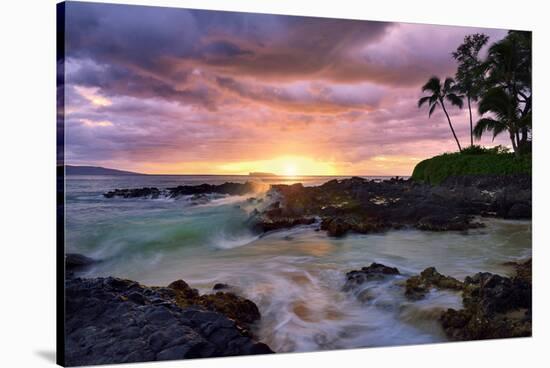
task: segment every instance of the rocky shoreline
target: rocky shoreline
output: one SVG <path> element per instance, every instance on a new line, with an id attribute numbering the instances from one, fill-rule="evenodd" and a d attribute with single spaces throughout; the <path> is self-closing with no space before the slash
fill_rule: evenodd
<path id="1" fill-rule="evenodd" d="M 165 287 L 147 287 L 134 281 L 111 277 L 86 279 L 78 277 L 78 272 L 91 263 L 81 263 L 82 256 L 72 254 L 66 258 L 67 278 L 65 282 L 66 312 L 66 335 L 65 340 L 66 366 L 73 366 L 165 360 L 274 353 L 267 345 L 257 341 L 252 332 L 253 325 L 262 317 L 255 303 L 228 291 L 217 291 L 211 294 L 200 295 L 198 291 L 190 287 L 182 280 L 178 280 Z"/>
<path id="2" fill-rule="evenodd" d="M 255 325 L 262 317 L 255 303 L 232 292 L 233 288 L 225 284 L 214 284 L 212 293 L 202 295 L 182 280 L 178 280 L 165 287 L 148 287 L 134 281 L 111 277 L 86 279 L 78 277 L 78 273 L 90 265 L 88 258 L 82 263 L 82 255 L 67 255 L 66 264 L 68 276 L 65 283 L 66 305 L 66 364 L 70 366 L 180 359 L 273 353 L 269 346 L 258 341 L 253 332 Z M 434 316 L 450 341 L 458 341 L 531 336 L 532 316 L 531 259 L 524 262 L 510 263 L 516 272 L 510 278 L 482 271 L 461 281 L 441 274 L 433 267 L 427 268 L 419 274 L 408 277 L 403 283 L 401 272 L 396 268 L 377 263 L 346 273 L 342 292 L 354 293 L 362 302 L 369 302 L 368 288 L 371 284 L 397 277 L 393 282 L 412 303 L 422 300 L 431 289 L 450 290 L 461 294 L 463 307 L 459 310 L 447 309 Z"/>
<path id="3" fill-rule="evenodd" d="M 531 177 L 522 175 L 512 176 L 482 176 L 462 178 L 450 178 L 441 185 L 434 186 L 409 180 L 394 179 L 382 181 L 367 180 L 357 177 L 341 180 L 332 180 L 316 187 L 306 187 L 300 184 L 288 185 L 273 185 L 271 191 L 276 193 L 278 199 L 262 212 L 256 214 L 256 228 L 264 231 L 279 227 L 288 227 L 309 222 L 314 218 L 320 219 L 320 230 L 326 231 L 329 236 L 339 237 L 349 232 L 364 233 L 380 232 L 392 229 L 413 228 L 426 231 L 461 231 L 485 226 L 478 219 L 482 217 L 495 217 L 513 219 L 531 219 Z"/>
<path id="4" fill-rule="evenodd" d="M 253 182 L 247 182 L 243 184 L 227 182 L 219 185 L 204 184 L 196 185 L 182 185 L 164 189 L 160 189 L 155 187 L 151 187 L 124 189 L 116 189 L 102 194 L 106 198 L 113 198 L 117 197 L 124 198 L 141 198 L 145 197 L 155 199 L 162 197 L 171 198 L 178 198 L 184 196 L 211 194 L 232 195 L 243 195 L 260 190 L 265 185 Z"/>
<path id="5" fill-rule="evenodd" d="M 459 310 L 451 309 L 441 312 L 437 318 L 447 337 L 453 341 L 461 341 L 519 337 L 530 337 L 532 333 L 532 260 L 510 264 L 515 268 L 515 274 L 510 278 L 487 272 L 480 272 L 474 275 L 466 277 L 464 281 L 460 281 L 452 277 L 440 274 L 434 267 L 427 268 L 419 274 L 407 278 L 404 284 L 396 280 L 395 284 L 403 287 L 405 296 L 413 302 L 423 299 L 431 289 L 448 290 L 461 293 L 463 308 Z M 361 300 L 370 300 L 365 294 L 365 284 L 383 280 L 400 274 L 399 269 L 381 264 L 374 263 L 369 266 L 348 272 L 343 290 L 347 292 L 355 292 Z"/>
<path id="6" fill-rule="evenodd" d="M 339 237 L 351 232 L 364 234 L 404 228 L 414 228 L 425 231 L 461 231 L 485 226 L 478 218 L 493 217 L 512 219 L 530 219 L 532 203 L 531 176 L 518 174 L 514 175 L 483 175 L 449 178 L 439 185 L 435 186 L 414 181 L 395 178 L 383 181 L 369 180 L 358 177 L 340 180 L 335 179 L 318 186 L 307 187 L 300 184 L 287 185 L 281 184 L 271 185 L 266 195 L 267 202 L 250 197 L 250 203 L 258 202 L 262 204 L 252 212 L 247 224 L 260 233 L 319 222 L 319 229 L 327 232 L 329 236 Z M 247 182 L 243 184 L 235 183 L 226 183 L 219 185 L 180 186 L 161 190 L 157 188 L 117 189 L 103 194 L 107 198 L 156 198 L 161 195 L 171 198 L 177 198 L 184 195 L 199 196 L 209 194 L 234 195 L 252 195 L 266 184 Z"/>

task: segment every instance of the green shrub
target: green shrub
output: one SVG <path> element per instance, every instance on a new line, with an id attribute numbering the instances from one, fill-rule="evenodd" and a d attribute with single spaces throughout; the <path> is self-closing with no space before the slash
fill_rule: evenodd
<path id="1" fill-rule="evenodd" d="M 504 153 L 508 153 L 511 151 L 507 147 L 500 145 L 490 148 L 486 148 L 478 145 L 474 145 L 463 149 L 460 153 L 464 155 L 468 155 L 489 154 L 493 153 L 496 154 Z"/>
<path id="2" fill-rule="evenodd" d="M 493 174 L 499 174 L 504 175 L 522 173 L 531 174 L 531 154 L 526 154 L 518 158 L 512 153 L 508 153 L 501 145 L 490 149 L 480 148 L 472 148 L 463 150 L 461 153 L 448 153 L 441 155 L 422 161 L 416 165 L 412 175 L 413 180 L 435 184 L 439 184 L 450 176 Z"/>

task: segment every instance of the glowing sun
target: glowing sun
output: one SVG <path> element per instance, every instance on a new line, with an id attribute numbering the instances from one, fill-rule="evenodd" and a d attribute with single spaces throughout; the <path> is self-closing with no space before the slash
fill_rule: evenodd
<path id="1" fill-rule="evenodd" d="M 297 171 L 298 173 L 297 166 L 293 163 L 285 163 L 283 169 L 283 175 L 292 177 L 297 176 Z"/>

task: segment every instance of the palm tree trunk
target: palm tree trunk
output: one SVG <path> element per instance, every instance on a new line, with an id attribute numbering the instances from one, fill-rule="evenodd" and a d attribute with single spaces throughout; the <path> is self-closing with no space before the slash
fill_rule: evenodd
<path id="1" fill-rule="evenodd" d="M 513 150 L 516 157 L 520 156 L 519 155 L 518 145 L 517 145 L 516 141 L 516 137 L 513 131 L 514 130 L 509 130 L 510 137 L 512 144 Z"/>
<path id="2" fill-rule="evenodd" d="M 523 144 L 527 142 L 528 136 L 528 128 L 526 127 L 522 127 L 521 132 L 521 143 Z"/>
<path id="3" fill-rule="evenodd" d="M 470 97 L 468 94 L 467 98 L 469 114 L 470 124 L 470 134 L 471 142 L 471 146 L 472 148 L 474 144 L 473 141 L 473 123 L 471 105 Z"/>
<path id="4" fill-rule="evenodd" d="M 517 156 L 519 156 L 522 152 L 522 146 L 519 133 L 519 131 L 516 127 L 515 132 L 516 139 L 517 151 Z"/>
<path id="5" fill-rule="evenodd" d="M 440 99 L 440 102 L 443 110 L 447 118 L 448 122 L 449 125 L 453 135 L 458 147 L 460 152 L 462 151 L 462 149 L 459 141 L 456 135 L 455 131 L 453 127 L 449 116 L 445 107 L 444 103 L 442 99 Z"/>

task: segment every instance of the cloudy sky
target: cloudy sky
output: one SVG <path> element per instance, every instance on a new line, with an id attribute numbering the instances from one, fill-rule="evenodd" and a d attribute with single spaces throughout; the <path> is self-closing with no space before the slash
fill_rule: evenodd
<path id="1" fill-rule="evenodd" d="M 212 174 L 245 174 L 251 171 L 268 171 L 280 174 L 409 175 L 418 160 L 457 149 L 443 113 L 438 110 L 429 120 L 427 110 L 416 108 L 422 85 L 432 75 L 453 76 L 456 66 L 450 54 L 460 44 L 466 34 L 485 32 L 493 42 L 505 36 L 506 30 L 345 20 L 88 3 L 68 3 L 66 7 L 65 72 L 65 160 L 67 164 L 103 166 L 149 173 Z M 467 110 L 450 109 L 451 117 L 463 146 L 469 143 Z M 482 144 L 493 145 L 507 142 L 488 138 Z"/>

